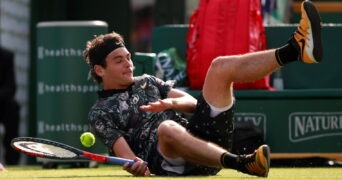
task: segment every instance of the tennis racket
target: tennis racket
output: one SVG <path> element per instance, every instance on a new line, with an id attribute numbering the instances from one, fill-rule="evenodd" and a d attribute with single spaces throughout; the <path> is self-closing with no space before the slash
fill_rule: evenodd
<path id="1" fill-rule="evenodd" d="M 75 148 L 65 144 L 50 140 L 40 138 L 28 137 L 18 137 L 11 140 L 11 146 L 18 151 L 22 152 L 28 155 L 38 157 L 51 159 L 68 160 L 90 160 L 99 162 L 104 163 L 119 165 L 124 165 L 122 164 L 128 163 L 132 166 L 135 162 L 133 160 L 116 157 L 97 154 L 92 153 Z"/>

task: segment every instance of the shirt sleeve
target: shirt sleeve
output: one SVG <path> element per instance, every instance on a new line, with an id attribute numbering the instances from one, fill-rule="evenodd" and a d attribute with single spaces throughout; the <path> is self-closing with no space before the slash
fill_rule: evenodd
<path id="1" fill-rule="evenodd" d="M 150 76 L 150 78 L 153 84 L 158 88 L 162 99 L 167 98 L 168 92 L 172 89 L 175 84 L 175 81 L 173 80 L 164 81 L 156 77 L 152 76 Z"/>
<path id="2" fill-rule="evenodd" d="M 109 113 L 102 110 L 94 110 L 89 113 L 90 124 L 91 126 L 91 130 L 111 151 L 113 146 L 113 145 L 119 137 L 123 136 L 121 132 L 120 132 L 117 124 L 112 119 L 112 117 L 110 117 Z"/>

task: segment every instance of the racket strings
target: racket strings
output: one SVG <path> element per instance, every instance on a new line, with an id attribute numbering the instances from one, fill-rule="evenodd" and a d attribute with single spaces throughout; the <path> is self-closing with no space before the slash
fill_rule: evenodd
<path id="1" fill-rule="evenodd" d="M 65 149 L 64 148 L 48 144 L 39 143 L 39 142 L 24 141 L 14 142 L 15 147 L 22 150 L 24 152 L 33 153 L 37 153 L 42 155 L 43 156 L 53 157 L 58 158 L 74 158 L 78 155 L 77 154 L 69 150 Z"/>

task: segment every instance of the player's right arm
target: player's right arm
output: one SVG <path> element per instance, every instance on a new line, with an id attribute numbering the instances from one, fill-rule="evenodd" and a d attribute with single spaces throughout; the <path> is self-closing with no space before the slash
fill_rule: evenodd
<path id="1" fill-rule="evenodd" d="M 129 165 L 128 163 L 123 166 L 123 169 L 136 176 L 149 176 L 150 174 L 149 168 L 147 166 L 144 161 L 137 157 L 131 149 L 128 144 L 126 140 L 122 137 L 119 137 L 113 145 L 113 152 L 115 152 L 116 156 L 123 158 L 132 159 L 136 162 L 134 165 Z"/>
<path id="2" fill-rule="evenodd" d="M 130 159 L 134 159 L 136 157 L 134 153 L 131 149 L 126 141 L 123 137 L 121 137 L 116 140 L 116 141 L 113 145 L 113 152 L 115 152 L 115 155 L 120 157 Z"/>
<path id="3" fill-rule="evenodd" d="M 167 109 L 171 109 L 185 113 L 192 113 L 195 109 L 197 102 L 197 100 L 189 94 L 183 91 L 172 88 L 169 92 L 167 98 L 163 99 L 159 99 L 158 101 L 147 103 L 149 104 L 140 106 L 140 109 L 147 111 L 155 112 L 159 112 L 163 111 Z"/>

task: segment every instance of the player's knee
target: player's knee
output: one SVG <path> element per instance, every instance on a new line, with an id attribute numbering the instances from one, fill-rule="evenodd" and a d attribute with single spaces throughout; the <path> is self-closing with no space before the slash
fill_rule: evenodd
<path id="1" fill-rule="evenodd" d="M 234 63 L 233 65 L 235 57 L 233 56 L 219 56 L 215 58 L 211 63 L 209 70 L 211 73 L 215 73 L 217 75 L 215 76 L 220 76 L 220 74 L 225 74 L 223 75 L 227 76 L 227 73 L 233 73 L 234 71 L 234 67 L 233 69 Z"/>
<path id="2" fill-rule="evenodd" d="M 166 120 L 159 125 L 158 130 L 158 135 L 159 139 L 165 142 L 167 142 L 178 141 L 180 138 L 182 133 L 186 131 L 184 127 L 180 126 L 179 124 L 174 121 L 168 120 Z"/>

